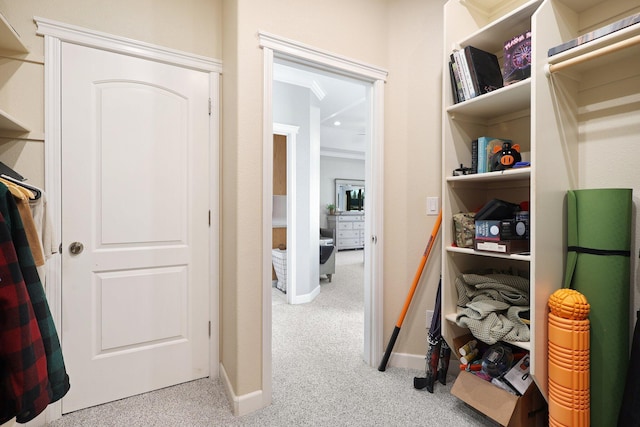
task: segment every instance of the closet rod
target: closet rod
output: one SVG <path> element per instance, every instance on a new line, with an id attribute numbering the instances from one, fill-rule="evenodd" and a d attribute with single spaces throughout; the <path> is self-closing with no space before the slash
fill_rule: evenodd
<path id="1" fill-rule="evenodd" d="M 640 35 L 636 35 L 636 36 L 623 40 L 601 48 L 595 50 L 564 61 L 562 61 L 556 64 L 547 64 L 545 67 L 545 73 L 548 77 L 552 73 L 557 72 L 569 67 L 618 51 L 640 43 Z"/>

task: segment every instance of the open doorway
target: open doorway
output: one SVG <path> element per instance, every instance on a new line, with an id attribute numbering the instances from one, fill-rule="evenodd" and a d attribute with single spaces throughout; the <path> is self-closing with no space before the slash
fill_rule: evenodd
<path id="1" fill-rule="evenodd" d="M 272 191 L 273 155 L 273 76 L 274 64 L 279 60 L 288 61 L 327 73 L 354 79 L 367 84 L 366 95 L 369 102 L 368 146 L 365 152 L 365 179 L 367 187 L 367 195 L 365 202 L 366 217 L 364 235 L 364 299 L 363 350 L 362 357 L 367 365 L 374 366 L 379 362 L 383 350 L 382 335 L 382 226 L 383 142 L 383 100 L 384 84 L 387 74 L 384 70 L 304 45 L 261 32 L 259 36 L 264 53 L 264 83 L 263 184 L 263 361 L 263 403 L 271 403 L 272 385 L 272 311 L 272 283 L 271 276 L 272 270 L 271 245 L 273 196 Z M 317 236 L 320 222 L 319 213 L 321 203 L 318 184 L 317 197 L 313 197 L 315 213 L 309 219 L 316 222 L 306 232 Z M 319 136 L 317 141 L 311 141 L 311 148 L 320 152 Z M 312 263 L 310 269 L 318 268 L 317 263 Z"/>
<path id="2" fill-rule="evenodd" d="M 366 153 L 370 146 L 370 96 L 371 84 L 276 58 L 274 65 L 273 98 L 274 143 L 273 148 L 273 261 L 277 276 L 276 288 L 286 293 L 286 301 L 291 304 L 302 304 L 311 302 L 320 294 L 322 282 L 335 274 L 335 259 L 339 251 L 351 250 L 364 252 L 365 240 L 365 210 L 364 202 Z M 344 203 L 352 191 L 354 203 Z M 357 188 L 343 183 L 361 183 Z M 287 129 L 295 128 L 295 134 Z"/>

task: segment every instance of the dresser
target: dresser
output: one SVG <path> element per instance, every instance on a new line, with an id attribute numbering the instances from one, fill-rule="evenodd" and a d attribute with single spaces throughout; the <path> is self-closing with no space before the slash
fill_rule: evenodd
<path id="1" fill-rule="evenodd" d="M 356 214 L 347 214 L 327 215 L 328 227 L 336 230 L 336 246 L 337 250 L 352 249 L 360 249 L 364 248 L 364 243 L 365 239 L 364 234 L 364 228 L 365 222 L 363 213 Z"/>

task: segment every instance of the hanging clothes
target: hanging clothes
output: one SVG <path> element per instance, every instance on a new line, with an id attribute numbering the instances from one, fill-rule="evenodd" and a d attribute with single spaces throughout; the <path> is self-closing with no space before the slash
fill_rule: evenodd
<path id="1" fill-rule="evenodd" d="M 20 268 L 9 229 L 0 213 L 0 314 L 0 373 L 0 424 L 16 417 L 18 422 L 26 422 L 44 410 L 51 401 L 51 388 L 48 380 L 46 355 L 37 320 L 24 282 L 21 277 Z"/>
<path id="2" fill-rule="evenodd" d="M 59 340 L 42 285 L 39 278 L 21 217 L 13 195 L 5 184 L 0 183 L 0 212 L 17 257 L 19 268 L 14 271 L 13 280 L 23 279 L 26 289 L 42 340 L 46 362 L 46 369 L 50 390 L 49 404 L 60 399 L 69 391 L 70 385 L 64 362 Z M 22 418 L 17 418 L 17 422 L 26 422 L 40 413 L 29 412 L 28 414 L 16 414 Z M 0 381 L 7 381 L 10 373 L 4 372 L 6 368 L 3 363 L 3 371 L 0 375 Z M 0 396 L 1 407 L 12 396 Z M 0 393 L 4 393 L 7 388 L 6 384 L 1 384 Z M 0 412 L 3 417 L 11 414 Z M 8 343 L 6 348 L 11 348 Z M 0 344 L 4 348 L 5 344 Z"/>
<path id="3" fill-rule="evenodd" d="M 58 248 L 55 244 L 56 240 L 46 197 L 45 192 L 39 188 L 20 181 L 9 175 L 4 174 L 0 174 L 0 182 L 4 182 L 10 189 L 14 193 L 9 184 L 12 184 L 28 196 L 28 203 L 31 211 L 31 215 L 35 229 L 35 233 L 38 237 L 40 246 L 42 251 L 40 255 L 34 254 L 34 259 L 36 266 L 42 285 L 46 290 L 46 261 L 58 252 Z M 31 245 L 32 251 L 36 251 L 38 245 Z M 27 229 L 26 221 L 31 221 L 31 219 L 25 220 L 23 214 L 23 221 Z M 40 257 L 43 261 L 39 262 Z"/>
<path id="4" fill-rule="evenodd" d="M 54 255 L 59 252 L 56 243 L 56 239 L 46 196 L 45 192 L 40 190 L 41 194 L 38 198 L 29 200 L 31 211 L 37 232 L 40 237 L 41 246 L 43 251 L 43 256 L 45 261 L 45 265 L 36 267 L 42 284 L 45 289 L 47 288 L 46 267 L 46 262 Z"/>
<path id="5" fill-rule="evenodd" d="M 28 189 L 0 177 L 0 182 L 6 186 L 14 197 L 24 227 L 28 242 L 36 267 L 44 266 L 45 262 L 44 255 L 39 235 L 36 228 L 33 218 L 30 205 L 29 200 L 35 198 L 35 194 Z"/>

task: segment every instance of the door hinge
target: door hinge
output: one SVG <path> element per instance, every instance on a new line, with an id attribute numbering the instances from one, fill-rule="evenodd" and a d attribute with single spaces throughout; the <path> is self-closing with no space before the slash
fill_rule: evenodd
<path id="1" fill-rule="evenodd" d="M 208 324 L 208 336 L 211 337 L 211 321 L 209 321 Z"/>
<path id="2" fill-rule="evenodd" d="M 211 226 L 211 212 L 209 209 L 208 216 L 208 225 Z"/>
<path id="3" fill-rule="evenodd" d="M 212 101 L 210 97 L 208 100 L 208 113 L 211 117 L 212 111 Z"/>

